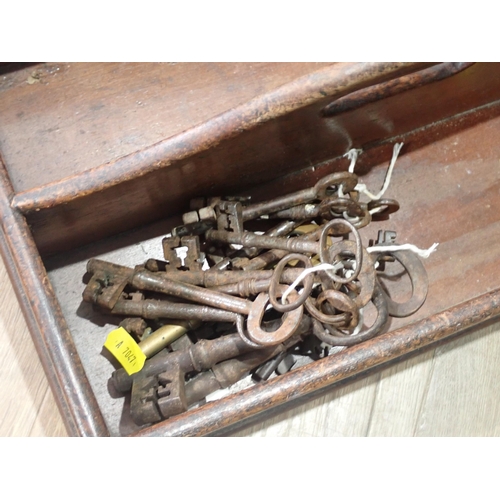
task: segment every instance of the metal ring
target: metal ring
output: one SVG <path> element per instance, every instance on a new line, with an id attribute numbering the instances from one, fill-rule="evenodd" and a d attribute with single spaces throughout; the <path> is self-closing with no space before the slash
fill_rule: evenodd
<path id="1" fill-rule="evenodd" d="M 253 348 L 260 349 L 266 347 L 266 346 L 252 342 L 245 334 L 244 331 L 244 319 L 243 315 L 239 314 L 237 316 L 236 323 L 237 331 L 242 341 L 246 344 Z"/>
<path id="2" fill-rule="evenodd" d="M 399 210 L 400 206 L 398 201 L 393 199 L 380 199 L 370 201 L 367 206 L 370 211 L 376 208 L 382 208 L 382 210 L 371 215 L 373 221 L 389 220 L 389 215 Z"/>
<path id="3" fill-rule="evenodd" d="M 346 328 L 351 329 L 355 328 L 357 326 L 359 319 L 359 310 L 354 300 L 342 292 L 335 290 L 327 289 L 320 294 L 316 300 L 316 306 L 319 311 L 321 311 L 321 304 L 326 301 L 337 310 L 347 313 L 351 315 L 351 319 Z"/>
<path id="4" fill-rule="evenodd" d="M 371 327 L 364 332 L 354 335 L 347 336 L 343 334 L 330 325 L 323 325 L 317 319 L 313 319 L 313 334 L 321 340 L 326 343 L 333 346 L 351 346 L 372 338 L 381 332 L 388 320 L 389 315 L 388 310 L 388 305 L 385 296 L 379 283 L 377 282 L 373 293 L 372 301 L 376 308 L 378 313 L 377 318 Z"/>
<path id="5" fill-rule="evenodd" d="M 352 216 L 360 216 L 364 214 L 364 212 L 359 203 L 349 198 L 328 197 L 321 201 L 318 207 L 318 212 L 320 216 L 326 218 L 326 219 L 334 217 L 342 217 L 344 212 L 346 212 Z"/>
<path id="6" fill-rule="evenodd" d="M 332 315 L 326 314 L 319 310 L 315 305 L 312 297 L 308 297 L 305 303 L 305 307 L 311 316 L 322 323 L 336 325 L 340 327 L 346 325 L 350 320 L 349 313 L 343 313 L 336 315 Z"/>
<path id="7" fill-rule="evenodd" d="M 328 175 L 319 180 L 314 187 L 316 194 L 316 198 L 322 200 L 329 196 L 327 193 L 328 188 L 342 186 L 344 193 L 348 193 L 354 190 L 355 187 L 358 183 L 358 178 L 356 174 L 349 172 L 340 172 Z"/>
<path id="8" fill-rule="evenodd" d="M 362 228 L 368 225 L 372 220 L 372 215 L 370 212 L 366 203 L 358 203 L 359 208 L 362 212 L 360 216 L 356 217 L 357 221 L 350 220 L 349 217 L 348 210 L 343 213 L 344 220 L 345 219 L 352 223 L 355 228 L 358 229 Z"/>
<path id="9" fill-rule="evenodd" d="M 354 300 L 357 306 L 360 308 L 364 307 L 371 299 L 374 290 L 376 279 L 376 274 L 374 264 L 372 257 L 366 248 L 362 247 L 362 264 L 358 275 L 356 278 L 360 285 L 360 291 Z M 350 240 L 342 240 L 332 245 L 329 249 L 329 252 L 334 255 L 344 252 L 354 253 L 356 249 L 355 242 Z M 351 284 L 353 284 L 354 280 L 352 280 L 348 283 L 343 284 L 349 288 Z M 329 260 L 333 260 L 332 255 Z"/>
<path id="10" fill-rule="evenodd" d="M 303 307 L 301 306 L 291 311 L 284 314 L 281 325 L 277 330 L 270 332 L 263 330 L 261 326 L 262 319 L 264 315 L 266 307 L 269 301 L 269 297 L 267 293 L 261 293 L 254 300 L 249 312 L 247 323 L 248 336 L 250 340 L 264 346 L 270 346 L 279 344 L 283 342 L 293 335 L 299 327 L 303 316 Z M 280 285 L 284 291 L 287 287 L 284 285 Z"/>
<path id="11" fill-rule="evenodd" d="M 280 278 L 286 264 L 292 260 L 298 260 L 304 263 L 306 268 L 311 268 L 312 266 L 310 258 L 303 254 L 293 253 L 287 255 L 279 261 L 274 270 L 269 286 L 268 295 L 269 293 L 269 301 L 274 309 L 279 312 L 289 312 L 304 304 L 312 290 L 314 279 L 312 274 L 307 275 L 304 280 L 302 295 L 297 295 L 297 300 L 287 304 L 281 304 L 276 297 L 277 286 L 280 285 Z"/>
<path id="12" fill-rule="evenodd" d="M 406 317 L 416 312 L 424 304 L 428 291 L 428 277 L 424 266 L 416 254 L 407 250 L 402 251 L 386 252 L 398 260 L 405 269 L 411 281 L 412 287 L 412 296 L 406 303 L 396 303 L 382 288 L 382 292 L 386 298 L 388 305 L 389 315 L 393 317 Z"/>
<path id="13" fill-rule="evenodd" d="M 336 225 L 345 226 L 352 232 L 355 238 L 355 242 L 356 246 L 355 253 L 356 267 L 353 274 L 348 278 L 344 278 L 340 277 L 330 270 L 325 271 L 332 280 L 338 283 L 347 283 L 355 279 L 359 275 L 363 261 L 363 254 L 362 249 L 363 249 L 360 236 L 356 228 L 349 222 L 343 219 L 333 219 L 333 220 L 324 225 L 319 240 L 319 249 L 320 259 L 322 263 L 327 263 L 331 264 L 331 257 L 329 250 L 326 245 L 329 230 Z M 335 247 L 334 243 L 330 248 Z"/>

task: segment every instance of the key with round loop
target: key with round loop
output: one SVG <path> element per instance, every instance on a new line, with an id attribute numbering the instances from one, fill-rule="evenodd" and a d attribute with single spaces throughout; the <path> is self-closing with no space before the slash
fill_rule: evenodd
<path id="1" fill-rule="evenodd" d="M 358 182 L 358 178 L 356 174 L 348 172 L 338 172 L 326 176 L 319 180 L 313 187 L 305 189 L 265 201 L 244 206 L 240 202 L 236 202 L 234 215 L 238 212 L 236 228 L 241 228 L 242 222 L 254 219 L 299 205 L 310 203 L 316 200 L 323 200 L 331 196 L 332 191 L 337 191 L 340 186 L 345 194 L 353 191 Z M 218 226 L 226 224 L 220 219 L 216 204 L 212 207 L 207 207 L 203 209 L 184 214 L 185 225 L 176 228 L 171 232 L 175 236 L 183 236 L 189 234 L 202 234 L 202 229 L 206 229 L 209 224 L 215 225 L 215 218 Z M 220 209 L 227 205 L 226 201 L 220 200 Z"/>
<path id="2" fill-rule="evenodd" d="M 327 197 L 317 204 L 305 204 L 299 205 L 273 213 L 269 214 L 269 219 L 311 220 L 320 217 L 329 220 L 335 217 L 344 217 L 344 213 L 353 218 L 366 216 L 366 207 L 349 198 Z"/>
<path id="3" fill-rule="evenodd" d="M 262 299 L 253 302 L 248 300 L 232 296 L 216 291 L 172 280 L 165 275 L 161 276 L 139 268 L 129 280 L 132 286 L 137 286 L 144 290 L 161 293 L 206 305 L 245 316 L 262 318 L 266 305 Z M 283 324 L 273 333 L 273 338 L 281 339 L 290 337 L 299 325 L 304 308 L 300 307 L 283 315 Z M 249 332 L 251 336 L 255 329 L 257 337 L 260 333 L 260 325 L 254 320 L 249 326 Z"/>
<path id="4" fill-rule="evenodd" d="M 311 254 L 319 254 L 323 263 L 329 263 L 327 240 L 329 232 L 332 228 L 340 229 L 338 235 L 344 235 L 350 231 L 354 235 L 356 248 L 355 252 L 356 268 L 352 276 L 348 278 L 343 278 L 331 272 L 329 274 L 332 280 L 341 283 L 346 283 L 356 278 L 360 271 L 363 257 L 361 240 L 358 232 L 354 226 L 349 222 L 343 219 L 334 219 L 319 229 L 319 241 L 310 241 L 309 239 L 313 233 L 309 233 L 307 239 L 302 237 L 292 238 L 281 238 L 258 235 L 248 232 L 236 233 L 214 230 L 207 231 L 206 236 L 207 240 L 216 241 L 228 244 L 236 244 L 246 246 L 253 246 L 259 248 L 282 250 L 289 252 L 293 252 Z"/>
<path id="5" fill-rule="evenodd" d="M 355 174 L 348 172 L 340 172 L 325 176 L 321 179 L 312 187 L 269 200 L 264 202 L 253 204 L 243 208 L 242 215 L 244 221 L 254 219 L 261 216 L 277 212 L 299 205 L 311 202 L 315 200 L 322 200 L 330 196 L 329 189 L 336 188 L 342 186 L 344 194 L 352 191 L 359 181 Z"/>

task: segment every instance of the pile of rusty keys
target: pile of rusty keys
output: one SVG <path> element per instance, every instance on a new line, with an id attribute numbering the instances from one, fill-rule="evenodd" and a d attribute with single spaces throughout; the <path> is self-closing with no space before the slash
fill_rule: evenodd
<path id="1" fill-rule="evenodd" d="M 112 381 L 119 392 L 131 391 L 131 416 L 137 425 L 151 424 L 178 414 L 201 402 L 213 392 L 230 386 L 251 373 L 255 380 L 265 380 L 292 368 L 298 355 L 318 359 L 328 354 L 333 346 L 351 346 L 370 339 L 384 330 L 389 316 L 402 317 L 413 314 L 425 302 L 428 286 L 426 271 L 418 256 L 410 251 L 377 251 L 377 246 L 394 245 L 396 233 L 379 230 L 378 239 L 365 249 L 358 231 L 374 220 L 385 220 L 400 207 L 396 200 L 384 199 L 362 203 L 356 190 L 359 178 L 352 172 L 331 174 L 318 181 L 314 187 L 252 205 L 247 198 L 214 198 L 205 206 L 195 199 L 191 211 L 183 216 L 184 225 L 173 229 L 172 234 L 162 240 L 165 261 L 151 259 L 134 269 L 95 259 L 88 261 L 87 269 L 91 276 L 83 294 L 84 299 L 109 313 L 125 317 L 121 325 L 134 336 L 148 358 L 142 370 L 130 376 L 122 368 L 113 372 Z M 396 260 L 404 267 L 411 281 L 413 291 L 411 299 L 403 303 L 394 302 L 378 280 L 387 262 Z M 365 327 L 362 313 L 370 302 L 376 307 L 377 317 L 371 326 Z M 248 231 L 248 225 L 253 223 L 260 231 Z M 183 259 L 180 255 L 182 248 L 187 253 Z"/>

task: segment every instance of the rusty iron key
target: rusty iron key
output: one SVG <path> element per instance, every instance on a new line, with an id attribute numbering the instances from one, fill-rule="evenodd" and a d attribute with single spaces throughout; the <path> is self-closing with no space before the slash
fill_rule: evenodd
<path id="1" fill-rule="evenodd" d="M 353 191 L 358 182 L 358 178 L 355 174 L 348 172 L 338 172 L 326 176 L 320 179 L 314 186 L 269 200 L 244 206 L 239 209 L 241 212 L 239 224 L 245 221 L 255 219 L 261 216 L 266 215 L 288 209 L 297 205 L 309 203 L 315 200 L 323 200 L 329 196 L 328 190 L 342 186 L 344 194 Z M 184 220 L 188 221 L 192 224 L 196 224 L 196 219 L 199 218 L 196 212 L 185 214 Z M 212 209 L 203 219 L 216 218 L 215 211 Z M 227 207 L 226 202 L 222 201 L 219 203 L 224 203 L 224 207 Z"/>
<path id="2" fill-rule="evenodd" d="M 279 354 L 288 350 L 311 332 L 311 323 L 307 316 L 301 323 L 295 335 L 282 344 L 256 350 L 243 343 L 236 334 L 211 341 L 207 341 L 196 349 L 197 343 L 187 351 L 180 351 L 157 356 L 147 361 L 145 367 L 131 377 L 118 371 L 113 374 L 115 387 L 122 392 L 132 389 L 131 406 L 131 416 L 137 425 L 151 424 L 181 413 L 213 392 L 231 386 L 263 363 Z M 202 373 L 185 383 L 184 374 L 194 370 Z M 231 359 L 228 359 L 230 351 L 239 353 Z M 217 362 L 217 356 L 222 361 Z"/>
<path id="3" fill-rule="evenodd" d="M 190 319 L 189 314 L 196 314 L 195 318 L 211 320 L 234 321 L 237 325 L 241 325 L 240 318 L 223 314 L 225 312 L 248 316 L 248 336 L 252 341 L 266 345 L 276 344 L 293 335 L 302 317 L 303 307 L 298 307 L 284 315 L 282 325 L 271 334 L 262 329 L 260 324 L 269 299 L 266 293 L 261 294 L 253 301 L 231 296 L 220 292 L 168 279 L 168 273 L 154 273 L 141 267 L 130 272 L 125 268 L 115 265 L 111 267 L 118 272 L 120 283 L 119 291 L 123 290 L 127 283 L 138 289 L 162 293 L 216 308 L 211 310 L 203 309 L 196 309 L 196 305 L 185 304 L 181 305 L 162 301 L 148 300 L 141 300 L 137 301 L 120 299 L 114 289 L 110 300 L 106 292 L 106 287 L 99 281 L 91 280 L 92 286 L 84 292 L 84 299 L 108 308 L 112 314 L 119 314 L 127 316 L 141 316 L 145 318 L 155 318 Z M 89 263 L 90 270 L 97 264 L 102 268 L 102 263 L 95 262 Z M 95 283 L 100 286 L 100 295 L 96 290 Z M 243 337 L 243 328 L 238 327 Z"/>
<path id="4" fill-rule="evenodd" d="M 342 219 L 333 219 L 321 227 L 319 241 L 309 241 L 310 236 L 306 239 L 300 237 L 296 238 L 287 238 L 271 237 L 263 235 L 258 235 L 249 232 L 237 233 L 215 230 L 208 230 L 205 237 L 209 240 L 217 241 L 229 244 L 239 244 L 245 246 L 254 246 L 259 248 L 274 249 L 290 252 L 304 253 L 309 254 L 319 254 L 323 263 L 330 263 L 335 256 L 328 253 L 327 240 L 328 235 L 331 228 L 336 228 L 342 235 L 349 231 L 354 235 L 355 241 L 355 257 L 356 265 L 352 275 L 347 278 L 340 277 L 330 272 L 330 276 L 332 280 L 340 283 L 346 283 L 355 279 L 358 275 L 361 269 L 363 258 L 363 248 L 359 234 L 356 228 L 349 221 Z"/>
<path id="5" fill-rule="evenodd" d="M 270 297 L 264 293 L 259 295 L 253 302 L 248 300 L 185 283 L 177 282 L 168 278 L 164 275 L 160 276 L 144 269 L 135 270 L 133 275 L 129 280 L 130 284 L 140 289 L 167 294 L 176 297 L 189 300 L 197 303 L 206 305 L 241 315 L 248 316 L 248 336 L 255 342 L 262 342 L 266 344 L 281 342 L 292 335 L 298 326 L 302 317 L 304 307 L 300 306 L 284 315 L 282 325 L 271 335 L 263 330 L 260 324 Z M 126 315 L 133 315 L 128 309 Z M 134 307 L 131 300 L 129 307 Z"/>
<path id="6" fill-rule="evenodd" d="M 152 424 L 187 411 L 190 406 L 201 401 L 213 392 L 230 386 L 248 374 L 255 368 L 283 350 L 284 346 L 280 345 L 258 351 L 250 352 L 215 365 L 211 370 L 206 371 L 187 383 L 184 380 L 184 373 L 179 365 L 175 365 L 153 377 L 149 377 L 139 374 L 133 382 L 131 394 L 130 413 L 133 420 L 138 425 Z"/>
<path id="7" fill-rule="evenodd" d="M 176 365 L 185 373 L 189 373 L 195 371 L 199 372 L 210 368 L 218 362 L 240 355 L 252 349 L 249 345 L 242 341 L 238 334 L 232 334 L 212 340 L 201 340 L 188 349 L 179 351 L 171 352 L 164 350 L 147 360 L 141 372 L 129 376 L 123 368 L 121 368 L 112 373 L 112 383 L 119 392 L 124 392 L 130 390 L 134 381 L 139 375 L 142 377 L 151 377 L 160 373 L 166 370 L 170 367 Z"/>
<path id="8" fill-rule="evenodd" d="M 322 200 L 328 197 L 328 189 L 331 188 L 342 186 L 344 193 L 352 191 L 359 181 L 355 174 L 347 172 L 340 172 L 328 175 L 319 180 L 313 187 L 305 189 L 279 197 L 259 203 L 253 204 L 243 208 L 242 213 L 243 220 L 249 220 L 295 206 L 313 201 L 317 199 Z"/>

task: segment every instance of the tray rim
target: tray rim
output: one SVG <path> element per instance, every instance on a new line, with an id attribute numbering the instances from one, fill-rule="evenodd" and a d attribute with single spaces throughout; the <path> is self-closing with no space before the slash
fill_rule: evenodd
<path id="1" fill-rule="evenodd" d="M 31 189 L 15 193 L 12 199 L 12 207 L 25 214 L 61 205 L 82 197 L 89 196 L 125 182 L 136 179 L 218 145 L 222 141 L 232 138 L 263 123 L 274 119 L 327 98 L 333 100 L 355 91 L 415 72 L 430 65 L 428 63 L 336 63 L 296 79 L 270 92 L 257 96 L 243 104 L 218 115 L 205 122 L 143 149 L 71 176 Z"/>
<path id="2" fill-rule="evenodd" d="M 109 432 L 88 380 L 68 327 L 27 223 L 23 215 L 12 208 L 10 202 L 13 196 L 13 190 L 2 158 L 0 156 L 0 214 L 2 222 L 2 237 L 0 237 L 0 249 L 15 292 L 43 367 L 68 433 L 73 436 L 108 436 Z"/>

